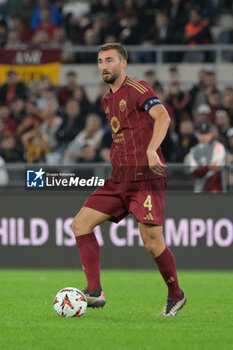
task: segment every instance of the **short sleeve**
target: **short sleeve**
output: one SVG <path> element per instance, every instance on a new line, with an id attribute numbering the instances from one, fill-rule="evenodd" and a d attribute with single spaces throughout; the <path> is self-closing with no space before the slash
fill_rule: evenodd
<path id="1" fill-rule="evenodd" d="M 130 92 L 131 97 L 133 101 L 140 109 L 144 109 L 144 106 L 145 102 L 152 98 L 157 98 L 157 97 L 150 85 L 143 81 L 137 81 L 133 79 L 127 77 L 126 84 L 127 85 L 131 87 Z"/>

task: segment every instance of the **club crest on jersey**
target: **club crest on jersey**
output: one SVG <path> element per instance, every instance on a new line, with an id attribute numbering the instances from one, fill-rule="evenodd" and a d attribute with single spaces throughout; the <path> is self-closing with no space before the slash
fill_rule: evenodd
<path id="1" fill-rule="evenodd" d="M 105 114 L 108 114 L 109 112 L 109 107 L 107 106 L 105 110 Z"/>
<path id="2" fill-rule="evenodd" d="M 126 101 L 123 99 L 121 99 L 119 103 L 119 108 L 122 113 L 126 108 Z"/>
<path id="3" fill-rule="evenodd" d="M 114 115 L 111 119 L 110 123 L 111 129 L 112 129 L 114 133 L 117 133 L 120 127 L 120 123 L 117 117 L 115 116 Z"/>

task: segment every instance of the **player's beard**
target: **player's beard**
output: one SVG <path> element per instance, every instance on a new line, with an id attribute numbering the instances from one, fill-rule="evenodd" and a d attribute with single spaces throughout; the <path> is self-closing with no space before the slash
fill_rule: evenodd
<path id="1" fill-rule="evenodd" d="M 105 83 L 112 84 L 116 81 L 115 80 L 119 77 L 119 75 L 116 71 L 115 73 L 109 73 L 109 76 L 104 76 L 104 74 L 102 74 L 103 79 Z"/>

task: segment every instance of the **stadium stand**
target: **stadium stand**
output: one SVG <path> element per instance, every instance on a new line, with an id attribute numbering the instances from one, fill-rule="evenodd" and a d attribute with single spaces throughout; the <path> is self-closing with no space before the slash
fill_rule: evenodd
<path id="1" fill-rule="evenodd" d="M 169 79 L 165 82 L 158 78 L 154 69 L 144 70 L 144 79 L 150 83 L 166 106 L 172 120 L 169 132 L 162 146 L 166 162 L 182 162 L 189 149 L 197 143 L 196 130 L 198 122 L 207 120 L 216 125 L 215 137 L 223 143 L 227 150 L 227 164 L 233 164 L 232 139 L 233 117 L 233 87 L 225 82 L 219 81 L 215 71 L 202 67 L 196 77 L 197 83 L 184 84 L 178 67 L 183 63 L 188 64 L 192 62 L 203 64 L 217 62 L 220 55 L 216 54 L 219 44 L 233 44 L 233 6 L 231 1 L 153 0 L 140 1 L 128 0 L 57 1 L 41 0 L 36 1 L 20 0 L 2 0 L 0 6 L 0 45 L 1 49 L 40 48 L 62 48 L 62 64 L 66 67 L 96 62 L 96 45 L 111 41 L 119 41 L 129 47 L 129 62 L 134 63 L 169 63 L 167 67 Z M 53 154 L 59 155 L 59 160 L 65 162 L 70 144 L 83 134 L 87 118 L 90 113 L 96 114 L 101 125 L 100 138 L 91 151 L 92 144 L 87 142 L 89 149 L 87 157 L 82 157 L 82 161 L 109 162 L 109 132 L 100 103 L 100 99 L 108 88 L 101 82 L 96 96 L 90 96 L 87 84 L 80 84 L 76 71 L 66 69 L 66 77 L 56 85 L 45 75 L 37 82 L 21 82 L 16 71 L 8 71 L 6 83 L 0 84 L 0 149 L 1 163 L 49 163 Z M 222 50 L 220 59 L 225 62 L 233 62 L 232 48 Z M 182 52 L 177 45 L 184 47 L 199 48 L 194 52 Z M 166 44 L 165 48 L 159 53 L 160 45 Z M 207 47 L 211 43 L 211 48 L 206 52 L 202 51 Z M 166 51 L 166 47 L 175 50 L 172 52 Z"/>

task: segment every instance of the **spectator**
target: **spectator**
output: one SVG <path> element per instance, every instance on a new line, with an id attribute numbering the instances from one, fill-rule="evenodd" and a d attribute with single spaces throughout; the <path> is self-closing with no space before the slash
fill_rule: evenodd
<path id="1" fill-rule="evenodd" d="M 1 137 L 0 139 L 2 139 L 4 135 L 13 135 L 15 134 L 16 126 L 16 122 L 10 115 L 10 110 L 8 106 L 4 105 L 0 106 L 0 113 L 1 131 Z"/>
<path id="2" fill-rule="evenodd" d="M 1 0 L 0 3 L 0 14 L 1 12 L 2 16 L 6 16 L 7 14 L 7 2 L 9 1 L 5 0 Z"/>
<path id="3" fill-rule="evenodd" d="M 54 150 L 58 144 L 56 137 L 56 134 L 58 130 L 62 123 L 62 119 L 56 114 L 56 100 L 51 98 L 52 99 L 47 100 L 45 107 L 44 111 L 43 109 L 42 115 L 43 123 L 41 124 L 40 131 L 44 141 L 46 142 L 46 144 L 50 151 Z"/>
<path id="4" fill-rule="evenodd" d="M 232 44 L 233 42 L 233 35 L 232 18 L 231 21 L 230 28 L 224 28 L 219 35 L 219 37 L 217 41 L 220 44 Z M 224 60 L 232 62 L 233 60 L 233 51 L 231 50 L 224 50 L 222 53 L 222 57 Z"/>
<path id="5" fill-rule="evenodd" d="M 188 21 L 188 12 L 186 7 L 185 0 L 170 0 L 170 3 L 168 7 L 167 13 L 169 21 L 169 25 L 173 44 L 182 44 L 183 42 L 182 37 L 183 39 L 184 28 L 186 24 Z M 168 57 L 170 62 L 178 62 L 182 61 L 183 57 L 183 52 L 169 52 L 169 57 Z"/>
<path id="6" fill-rule="evenodd" d="M 28 28 L 30 28 L 30 23 L 36 3 L 36 0 L 21 0 L 21 2 L 19 1 L 17 1 L 18 5 L 18 9 L 17 7 L 16 9 L 14 5 L 14 11 L 20 12 L 21 17 L 23 22 L 26 26 Z"/>
<path id="7" fill-rule="evenodd" d="M 184 42 L 192 46 L 199 44 L 208 44 L 212 43 L 212 39 L 211 35 L 207 21 L 202 18 L 201 12 L 197 9 L 193 8 L 190 13 L 190 22 L 186 24 L 185 29 L 185 31 Z M 187 61 L 192 62 L 204 62 L 209 59 L 209 54 L 207 53 L 208 54 L 201 52 L 189 52 L 191 53 L 186 53 L 185 58 Z"/>
<path id="8" fill-rule="evenodd" d="M 17 125 L 22 121 L 25 115 L 25 101 L 20 97 L 15 96 L 10 105 L 11 115 L 12 119 L 13 118 Z"/>
<path id="9" fill-rule="evenodd" d="M 225 191 L 226 189 L 225 177 L 223 175 L 223 166 L 225 165 L 226 157 L 226 151 L 224 146 L 218 141 L 214 140 L 212 131 L 211 124 L 207 123 L 200 123 L 198 130 L 198 135 L 199 143 L 194 147 L 191 150 L 185 158 L 185 164 L 189 166 L 190 171 L 193 175 L 195 179 L 194 188 L 194 192 L 198 193 L 201 192 L 206 192 L 217 193 Z"/>
<path id="10" fill-rule="evenodd" d="M 139 13 L 139 8 L 137 2 L 138 1 L 132 0 L 125 0 L 120 8 L 118 9 L 116 14 L 117 22 L 120 23 L 123 18 L 126 17 L 130 16 L 131 17 L 138 17 Z"/>
<path id="11" fill-rule="evenodd" d="M 193 86 L 189 92 L 190 98 L 190 110 L 194 111 L 192 110 L 196 109 L 194 108 L 194 104 L 198 94 L 202 93 L 205 89 L 205 78 L 206 72 L 204 69 L 200 69 L 198 73 L 198 83 L 193 85 Z"/>
<path id="12" fill-rule="evenodd" d="M 72 13 L 68 13 L 64 20 L 65 23 L 64 24 L 68 40 L 69 40 L 74 44 L 81 44 L 83 39 L 83 35 L 82 30 L 84 26 L 86 30 L 91 27 L 90 19 L 87 17 L 80 19 L 75 18 L 74 14 Z"/>
<path id="13" fill-rule="evenodd" d="M 9 182 L 9 177 L 7 171 L 5 167 L 5 163 L 4 159 L 0 156 L 0 187 L 5 186 L 7 186 Z"/>
<path id="14" fill-rule="evenodd" d="M 185 1 L 183 0 L 170 0 L 170 6 L 166 7 L 168 8 L 168 16 L 170 24 L 172 33 L 173 31 L 173 43 L 177 44 L 182 43 L 182 38 L 184 31 L 185 24 L 188 22 L 188 14 L 187 9 L 185 5 Z"/>
<path id="15" fill-rule="evenodd" d="M 56 6 L 52 4 L 51 5 L 49 0 L 38 0 L 37 3 L 38 6 L 34 9 L 31 20 L 30 24 L 30 28 L 33 30 L 35 30 L 41 22 L 41 11 L 45 8 L 49 8 L 51 13 L 51 23 L 55 24 L 58 26 L 61 24 L 62 20 L 62 18 L 60 12 Z"/>
<path id="16" fill-rule="evenodd" d="M 26 155 L 26 159 L 27 163 L 44 163 L 46 160 L 46 156 L 49 151 L 48 145 L 46 141 L 42 136 L 39 130 L 31 130 L 23 135 L 22 137 L 22 141 Z"/>
<path id="17" fill-rule="evenodd" d="M 36 81 L 32 81 L 27 84 L 28 90 L 28 99 L 31 100 L 35 100 L 37 104 L 38 107 L 38 100 L 40 97 L 40 82 Z"/>
<path id="18" fill-rule="evenodd" d="M 47 32 L 43 30 L 39 30 L 33 35 L 31 43 L 32 47 L 34 46 L 39 48 L 43 48 L 43 46 L 46 46 L 49 42 L 49 37 Z"/>
<path id="19" fill-rule="evenodd" d="M 104 39 L 104 43 L 118 42 L 116 41 L 118 40 L 116 35 L 112 34 L 108 35 L 107 34 L 105 38 Z"/>
<path id="20" fill-rule="evenodd" d="M 41 116 L 38 110 L 36 101 L 30 100 L 26 102 L 25 112 L 26 112 L 24 117 L 17 127 L 16 132 L 16 136 L 20 139 L 26 133 L 32 130 L 38 130 L 42 122 Z"/>
<path id="21" fill-rule="evenodd" d="M 167 101 L 171 106 L 174 111 L 175 115 L 176 125 L 176 129 L 178 132 L 180 121 L 186 119 L 190 119 L 190 114 L 188 109 L 189 103 L 189 93 L 185 92 L 181 89 L 180 82 L 176 82 L 174 81 L 169 87 L 168 93 L 168 97 Z"/>
<path id="22" fill-rule="evenodd" d="M 168 8 L 169 1 L 167 0 L 147 0 L 145 1 L 144 1 L 140 9 L 140 12 L 139 19 L 145 29 L 146 32 L 154 23 L 155 14 L 159 11 L 162 11 Z"/>
<path id="23" fill-rule="evenodd" d="M 207 71 L 205 75 L 204 76 L 205 91 L 205 95 L 206 94 L 213 92 L 211 91 L 218 90 L 217 88 L 216 75 L 213 71 Z"/>
<path id="24" fill-rule="evenodd" d="M 141 26 L 137 17 L 130 15 L 125 15 L 122 19 L 120 23 L 120 27 L 121 27 L 119 35 L 120 42 L 121 42 L 125 45 L 136 45 L 140 44 L 143 31 L 143 29 Z M 131 53 L 129 56 L 133 55 Z"/>
<path id="25" fill-rule="evenodd" d="M 5 135 L 4 125 L 4 121 L 1 119 L 1 115 L 0 118 L 0 143 L 1 141 Z"/>
<path id="26" fill-rule="evenodd" d="M 212 131 L 214 140 L 216 140 L 220 141 L 219 138 L 219 131 L 216 125 L 214 124 L 212 124 Z"/>
<path id="27" fill-rule="evenodd" d="M 218 90 L 213 90 L 212 92 L 207 95 L 207 102 L 210 107 L 211 110 L 210 115 L 210 120 L 213 124 L 215 116 L 217 110 L 221 109 L 221 98 L 220 94 Z"/>
<path id="28" fill-rule="evenodd" d="M 108 90 L 108 86 L 105 82 L 101 82 L 99 85 L 99 93 L 94 103 L 93 108 L 95 113 L 99 115 L 101 119 L 102 125 L 106 125 L 107 123 L 106 115 L 104 110 L 102 109 L 101 100 L 105 94 Z"/>
<path id="29" fill-rule="evenodd" d="M 13 135 L 5 135 L 1 141 L 0 144 L 0 155 L 4 160 L 7 163 L 13 163 L 24 162 L 23 151 L 22 147 L 21 146 L 16 140 Z"/>
<path id="30" fill-rule="evenodd" d="M 25 48 L 25 46 L 22 40 L 20 33 L 16 30 L 12 29 L 13 30 L 9 30 L 7 34 L 7 40 L 5 46 L 6 49 L 16 49 Z"/>
<path id="31" fill-rule="evenodd" d="M 193 118 L 195 128 L 202 123 L 209 122 L 210 120 L 210 115 L 211 111 L 210 107 L 206 104 L 202 104 L 197 107 L 199 108 L 197 108 Z"/>
<path id="32" fill-rule="evenodd" d="M 171 44 L 172 42 L 172 34 L 170 24 L 167 16 L 165 12 L 156 12 L 154 20 L 154 24 L 151 27 L 147 33 L 146 38 L 153 44 L 160 45 L 167 44 Z M 166 59 L 167 57 L 167 52 L 166 54 Z"/>
<path id="33" fill-rule="evenodd" d="M 198 142 L 196 137 L 194 135 L 194 126 L 191 120 L 184 120 L 180 122 L 179 131 L 179 136 L 176 144 L 175 145 L 175 162 L 179 162 L 181 163 L 183 162 L 185 157 L 189 152 L 191 148 L 195 146 Z"/>
<path id="34" fill-rule="evenodd" d="M 4 105 L 10 105 L 12 101 L 15 97 L 19 97 L 23 99 L 24 100 L 26 100 L 27 96 L 27 87 L 25 83 L 20 81 L 19 80 L 18 75 L 14 70 L 13 72 L 12 70 L 7 72 L 7 80 L 5 84 L 0 88 L 0 103 Z"/>
<path id="35" fill-rule="evenodd" d="M 229 87 L 228 87 L 224 89 L 223 94 L 223 99 L 222 103 L 223 107 L 229 115 L 230 119 L 231 126 L 233 126 L 233 88 Z"/>
<path id="36" fill-rule="evenodd" d="M 203 81 L 202 88 L 197 92 L 194 101 L 193 99 L 193 103 L 192 107 L 193 107 L 192 111 L 194 112 L 200 104 L 206 104 L 208 95 L 212 93 L 214 91 L 218 91 L 217 87 L 216 76 L 214 72 L 212 71 L 206 71 L 202 76 Z"/>
<path id="37" fill-rule="evenodd" d="M 53 40 L 50 45 L 50 47 L 58 48 L 62 48 L 61 61 L 64 63 L 70 63 L 74 62 L 75 58 L 75 56 L 73 52 L 72 51 L 72 44 L 70 40 L 68 38 L 67 40 L 67 35 L 65 29 L 61 27 L 56 27 L 53 34 Z"/>
<path id="38" fill-rule="evenodd" d="M 96 13 L 105 13 L 106 15 L 109 19 L 111 23 L 113 23 L 115 22 L 117 10 L 116 3 L 114 0 L 100 0 L 98 5 L 96 8 Z"/>
<path id="39" fill-rule="evenodd" d="M 37 101 L 38 109 L 43 111 L 46 105 L 48 100 L 57 98 L 56 97 L 56 93 L 55 88 L 49 76 L 42 76 L 40 81 L 39 84 L 39 95 Z"/>
<path id="40" fill-rule="evenodd" d="M 29 29 L 25 24 L 23 21 L 20 13 L 14 12 L 16 13 L 12 13 L 10 18 L 11 22 L 11 28 L 19 33 L 20 37 L 21 39 L 22 37 L 23 42 L 27 42 L 26 43 L 30 42 L 31 38 L 31 33 Z"/>
<path id="41" fill-rule="evenodd" d="M 161 90 L 163 87 L 162 88 L 162 83 L 157 79 L 157 75 L 155 71 L 153 70 L 148 70 L 144 72 L 144 80 L 149 84 L 150 84 L 153 89 L 153 90 L 157 90 L 157 89 Z"/>
<path id="42" fill-rule="evenodd" d="M 82 118 L 80 105 L 79 104 L 76 99 L 72 99 L 68 100 L 65 107 L 65 111 L 63 115 L 63 121 L 58 130 L 56 134 L 56 137 L 58 141 L 59 145 L 59 147 L 63 147 L 62 148 L 66 147 L 68 143 L 74 139 L 77 135 L 84 127 L 84 118 Z"/>
<path id="43" fill-rule="evenodd" d="M 30 25 L 30 21 L 32 16 L 32 14 L 36 5 L 37 0 L 8 0 L 7 3 L 7 13 L 10 14 L 15 12 L 20 13 L 21 17 L 22 15 L 23 22 L 29 29 Z"/>
<path id="44" fill-rule="evenodd" d="M 7 39 L 7 24 L 5 20 L 1 19 L 0 22 L 0 47 L 4 47 L 6 45 Z"/>
<path id="45" fill-rule="evenodd" d="M 103 131 L 101 128 L 101 120 L 99 116 L 95 114 L 88 114 L 86 121 L 85 129 L 79 133 L 73 141 L 68 145 L 63 162 L 66 164 L 73 164 L 78 161 L 82 161 L 86 162 L 97 161 L 97 149 L 99 148 L 103 135 Z"/>
<path id="46" fill-rule="evenodd" d="M 230 128 L 227 133 L 228 142 L 227 145 L 227 164 L 229 164 L 233 165 L 233 128 Z"/>
<path id="47" fill-rule="evenodd" d="M 75 90 L 75 89 L 78 85 L 77 80 L 77 76 L 76 72 L 72 71 L 68 71 L 66 75 L 66 84 L 58 89 L 57 94 L 57 96 L 60 107 L 64 107 L 66 103 L 69 99 L 73 98 L 73 94 Z"/>
<path id="48" fill-rule="evenodd" d="M 181 84 L 181 80 L 179 71 L 177 67 L 176 66 L 172 66 L 169 68 L 170 84 L 176 83 L 175 84 L 179 83 L 177 84 Z"/>
<path id="49" fill-rule="evenodd" d="M 51 13 L 50 9 L 45 7 L 46 8 L 41 9 L 40 18 L 40 23 L 36 26 L 34 31 L 35 33 L 39 31 L 41 31 L 46 32 L 50 42 L 52 42 L 54 36 L 54 32 L 57 27 L 57 25 L 56 24 L 51 22 Z"/>
<path id="50" fill-rule="evenodd" d="M 96 33 L 93 28 L 90 28 L 85 32 L 84 37 L 84 42 L 83 44 L 87 46 L 92 46 L 97 45 L 100 41 L 99 35 L 99 31 Z M 79 54 L 79 59 L 77 60 L 80 60 L 80 55 L 81 57 L 81 59 L 86 60 L 87 64 L 88 63 L 94 62 L 96 55 L 95 53 L 85 53 L 84 55 Z M 85 58 L 82 57 L 84 56 Z"/>
<path id="51" fill-rule="evenodd" d="M 81 110 L 80 109 L 80 114 L 85 117 L 85 116 L 93 111 L 93 107 L 88 97 L 86 89 L 82 86 L 77 86 L 74 91 L 73 96 L 74 99 L 79 103 Z"/>
<path id="52" fill-rule="evenodd" d="M 103 42 L 108 35 L 118 35 L 120 31 L 120 26 L 116 23 L 112 23 L 107 15 L 103 13 L 101 13 L 93 17 L 91 28 L 93 33 L 96 37 L 96 43 L 99 44 Z M 95 61 L 94 61 L 95 63 L 97 58 L 96 56 L 94 57 Z"/>
<path id="53" fill-rule="evenodd" d="M 215 119 L 215 123 L 218 128 L 219 132 L 219 138 L 222 143 L 226 146 L 227 146 L 227 133 L 231 126 L 230 125 L 230 120 L 229 116 L 225 110 L 217 110 L 216 112 Z"/>

